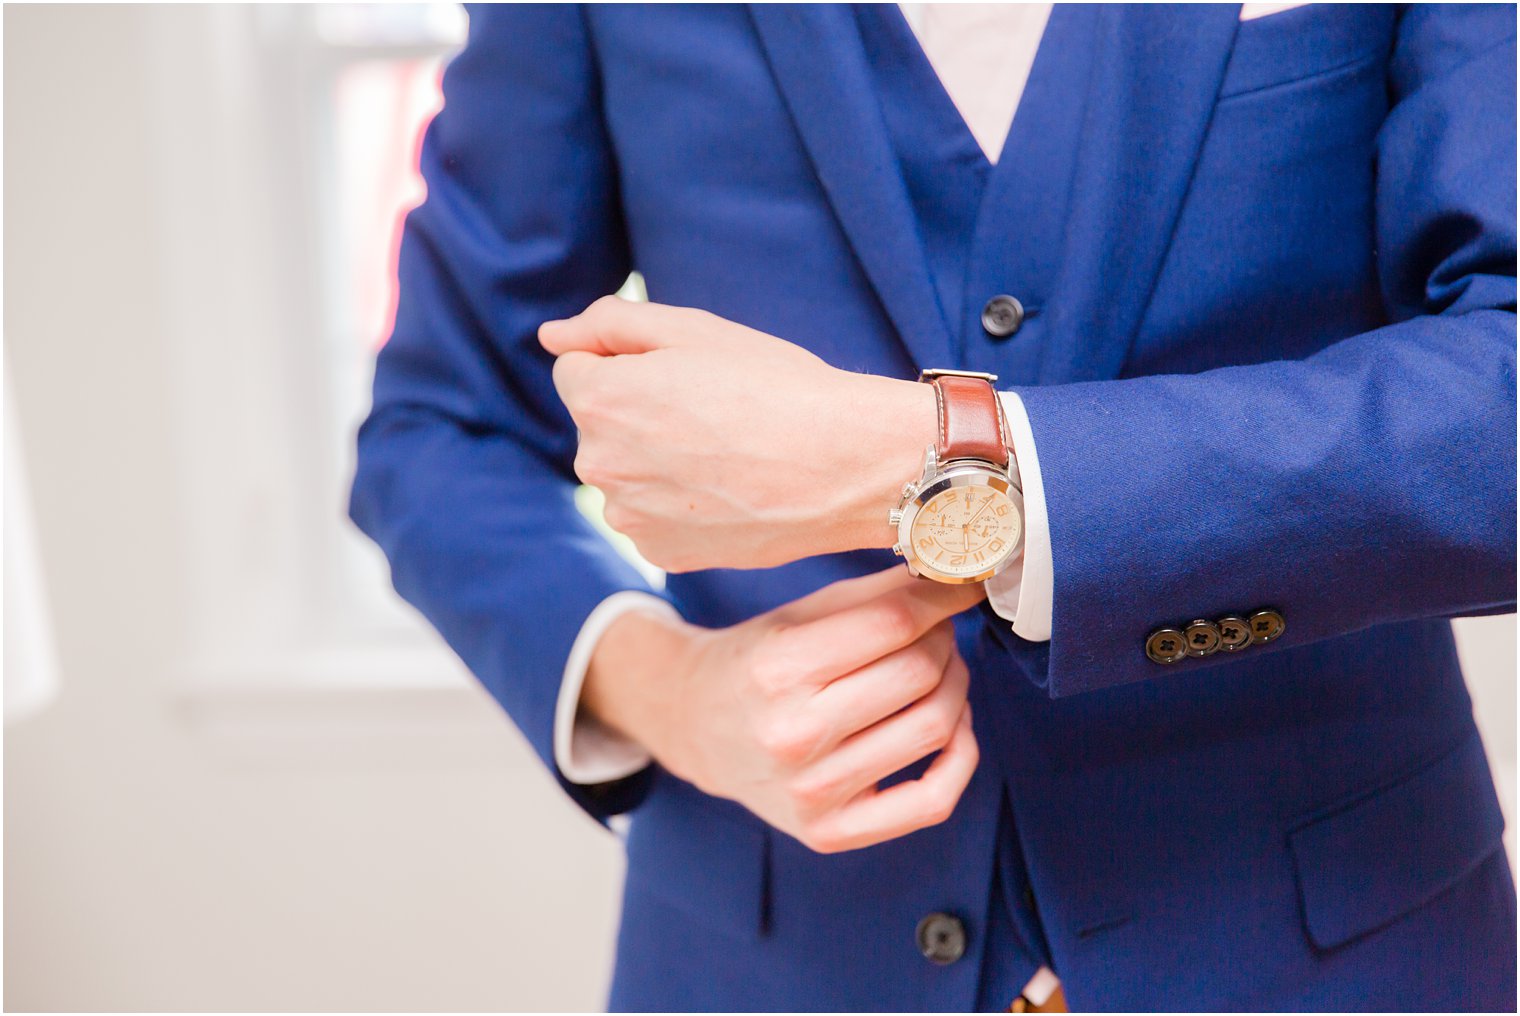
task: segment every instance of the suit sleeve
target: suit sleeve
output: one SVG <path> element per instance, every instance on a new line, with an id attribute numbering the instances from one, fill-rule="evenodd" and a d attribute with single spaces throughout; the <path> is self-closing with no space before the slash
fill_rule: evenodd
<path id="1" fill-rule="evenodd" d="M 1404 19 L 1390 65 L 1391 108 L 1377 141 L 1377 258 L 1389 325 L 1332 344 L 1310 358 L 1200 372 L 1020 390 L 1039 450 L 1054 562 L 1052 641 L 1044 647 L 1014 639 L 1013 650 L 1055 697 L 1217 665 L 1235 656 L 1222 654 L 1160 666 L 1142 652 L 1148 633 L 1158 627 L 1264 608 L 1280 610 L 1288 623 L 1282 637 L 1248 652 L 1275 652 L 1394 621 L 1514 610 L 1516 545 L 1515 60 L 1513 12 L 1416 7 Z"/>
<path id="2" fill-rule="evenodd" d="M 554 710 L 566 660 L 582 624 L 600 602 L 623 590 L 652 590 L 581 516 L 574 504 L 576 433 L 551 384 L 551 359 L 536 343 L 536 327 L 546 319 L 569 316 L 620 285 L 630 270 L 612 155 L 601 112 L 597 68 L 581 8 L 569 5 L 510 5 L 472 10 L 468 43 L 443 76 L 445 106 L 425 134 L 420 159 L 428 197 L 406 220 L 399 255 L 400 295 L 394 332 L 378 356 L 372 412 L 360 431 L 351 516 L 385 551 L 396 589 L 425 615 L 510 715 L 568 792 L 599 820 L 635 805 L 644 789 L 645 774 L 596 788 L 573 785 L 554 766 Z"/>

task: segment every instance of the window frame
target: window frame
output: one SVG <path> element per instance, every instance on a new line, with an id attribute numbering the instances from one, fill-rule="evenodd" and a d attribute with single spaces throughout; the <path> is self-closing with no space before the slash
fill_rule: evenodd
<path id="1" fill-rule="evenodd" d="M 187 706 L 211 727 L 246 729 L 250 715 L 288 727 L 279 703 L 305 704 L 335 694 L 374 693 L 393 706 L 399 694 L 478 709 L 479 690 L 436 633 L 389 589 L 382 557 L 346 520 L 346 500 L 353 467 L 351 422 L 367 400 L 368 376 L 353 377 L 354 337 L 342 335 L 330 294 L 343 284 L 332 204 L 331 97 L 338 70 L 356 61 L 443 56 L 451 46 L 435 43 L 335 46 L 317 38 L 315 9 L 301 6 L 195 5 L 154 9 L 146 30 L 157 192 L 149 196 L 160 213 L 161 243 L 146 255 L 162 258 L 170 320 L 166 369 L 171 375 L 177 522 L 183 534 L 177 568 L 182 572 L 187 634 L 175 655 Z"/>

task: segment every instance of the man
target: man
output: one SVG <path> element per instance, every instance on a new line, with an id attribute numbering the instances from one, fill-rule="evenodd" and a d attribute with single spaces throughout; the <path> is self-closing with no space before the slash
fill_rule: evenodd
<path id="1" fill-rule="evenodd" d="M 1074 1009 L 1499 1009 L 1515 1003 L 1515 899 L 1497 804 L 1452 645 L 1448 617 L 1511 610 L 1515 601 L 1515 52 L 1512 8 L 995 8 L 980 16 L 931 6 L 480 9 L 422 152 L 429 197 L 405 228 L 397 329 L 378 361 L 374 412 L 361 434 L 353 516 L 389 553 L 397 588 L 429 617 L 515 719 L 572 797 L 597 818 L 632 814 L 615 1009 L 999 1009 L 1070 1003 Z M 607 492 L 607 520 L 672 575 L 657 594 L 575 512 L 576 477 Z M 636 267 L 652 305 L 603 300 Z"/>

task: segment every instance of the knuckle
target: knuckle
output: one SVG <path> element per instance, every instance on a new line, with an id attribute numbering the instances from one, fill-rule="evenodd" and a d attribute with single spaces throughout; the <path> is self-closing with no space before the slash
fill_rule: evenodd
<path id="1" fill-rule="evenodd" d="M 574 462 L 574 470 L 583 483 L 601 489 L 610 502 L 604 506 L 604 516 L 611 507 L 614 497 L 613 493 L 622 478 L 622 473 L 617 467 L 615 458 L 600 440 L 583 440 L 577 450 Z M 625 507 L 619 506 L 618 511 L 626 511 Z"/>
<path id="2" fill-rule="evenodd" d="M 793 716 L 774 719 L 767 724 L 761 735 L 762 749 L 775 760 L 786 766 L 800 765 L 810 758 L 819 739 L 819 733 L 812 722 Z"/>
<path id="3" fill-rule="evenodd" d="M 757 689 L 767 696 L 776 697 L 788 692 L 796 682 L 796 671 L 784 631 L 774 629 L 761 634 L 752 656 L 750 666 L 752 680 Z"/>
<path id="4" fill-rule="evenodd" d="M 950 714 L 949 709 L 937 708 L 926 708 L 915 718 L 912 734 L 915 745 L 925 753 L 945 747 L 954 735 L 957 717 Z"/>
<path id="5" fill-rule="evenodd" d="M 603 519 L 610 528 L 631 537 L 637 534 L 641 515 L 636 511 L 628 507 L 623 500 L 609 497 L 603 508 Z M 582 475 L 583 480 L 594 485 L 593 481 Z"/>
<path id="6" fill-rule="evenodd" d="M 826 805 L 832 798 L 834 790 L 831 780 L 812 774 L 807 774 L 794 777 L 788 782 L 787 793 L 798 813 L 807 814 L 816 813 Z"/>
<path id="7" fill-rule="evenodd" d="M 914 634 L 915 617 L 910 603 L 903 599 L 894 597 L 883 601 L 876 606 L 872 619 L 873 634 L 884 644 L 900 644 L 909 641 Z"/>
<path id="8" fill-rule="evenodd" d="M 789 725 L 776 719 L 770 719 L 760 725 L 755 734 L 756 743 L 763 753 L 772 759 L 783 760 L 790 756 L 795 749 L 797 743 L 793 732 Z"/>
<path id="9" fill-rule="evenodd" d="M 902 681 L 908 692 L 917 697 L 927 694 L 939 685 L 943 672 L 940 662 L 929 648 L 920 645 L 903 655 L 900 664 Z"/>
<path id="10" fill-rule="evenodd" d="M 959 800 L 959 794 L 951 794 L 945 793 L 934 795 L 927 801 L 921 814 L 926 824 L 931 825 L 942 824 L 950 819 Z"/>
<path id="11" fill-rule="evenodd" d="M 583 443 L 576 454 L 573 465 L 576 476 L 585 484 L 600 488 L 604 486 L 606 478 L 602 472 L 601 464 L 596 455 Z M 604 510 L 604 519 L 607 514 L 608 505 Z"/>
<path id="12" fill-rule="evenodd" d="M 615 295 L 609 294 L 598 298 L 589 305 L 584 313 L 601 318 L 618 312 L 624 302 Z"/>

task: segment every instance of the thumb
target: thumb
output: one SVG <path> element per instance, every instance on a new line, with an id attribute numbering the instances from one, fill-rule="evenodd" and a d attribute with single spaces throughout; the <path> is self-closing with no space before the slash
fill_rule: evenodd
<path id="1" fill-rule="evenodd" d="M 541 345 L 549 352 L 557 356 L 577 349 L 603 356 L 642 353 L 679 344 L 682 337 L 690 332 L 690 325 L 681 315 L 691 313 L 683 308 L 623 300 L 613 295 L 597 300 L 581 313 L 570 318 L 548 321 L 540 326 L 538 336 Z"/>

